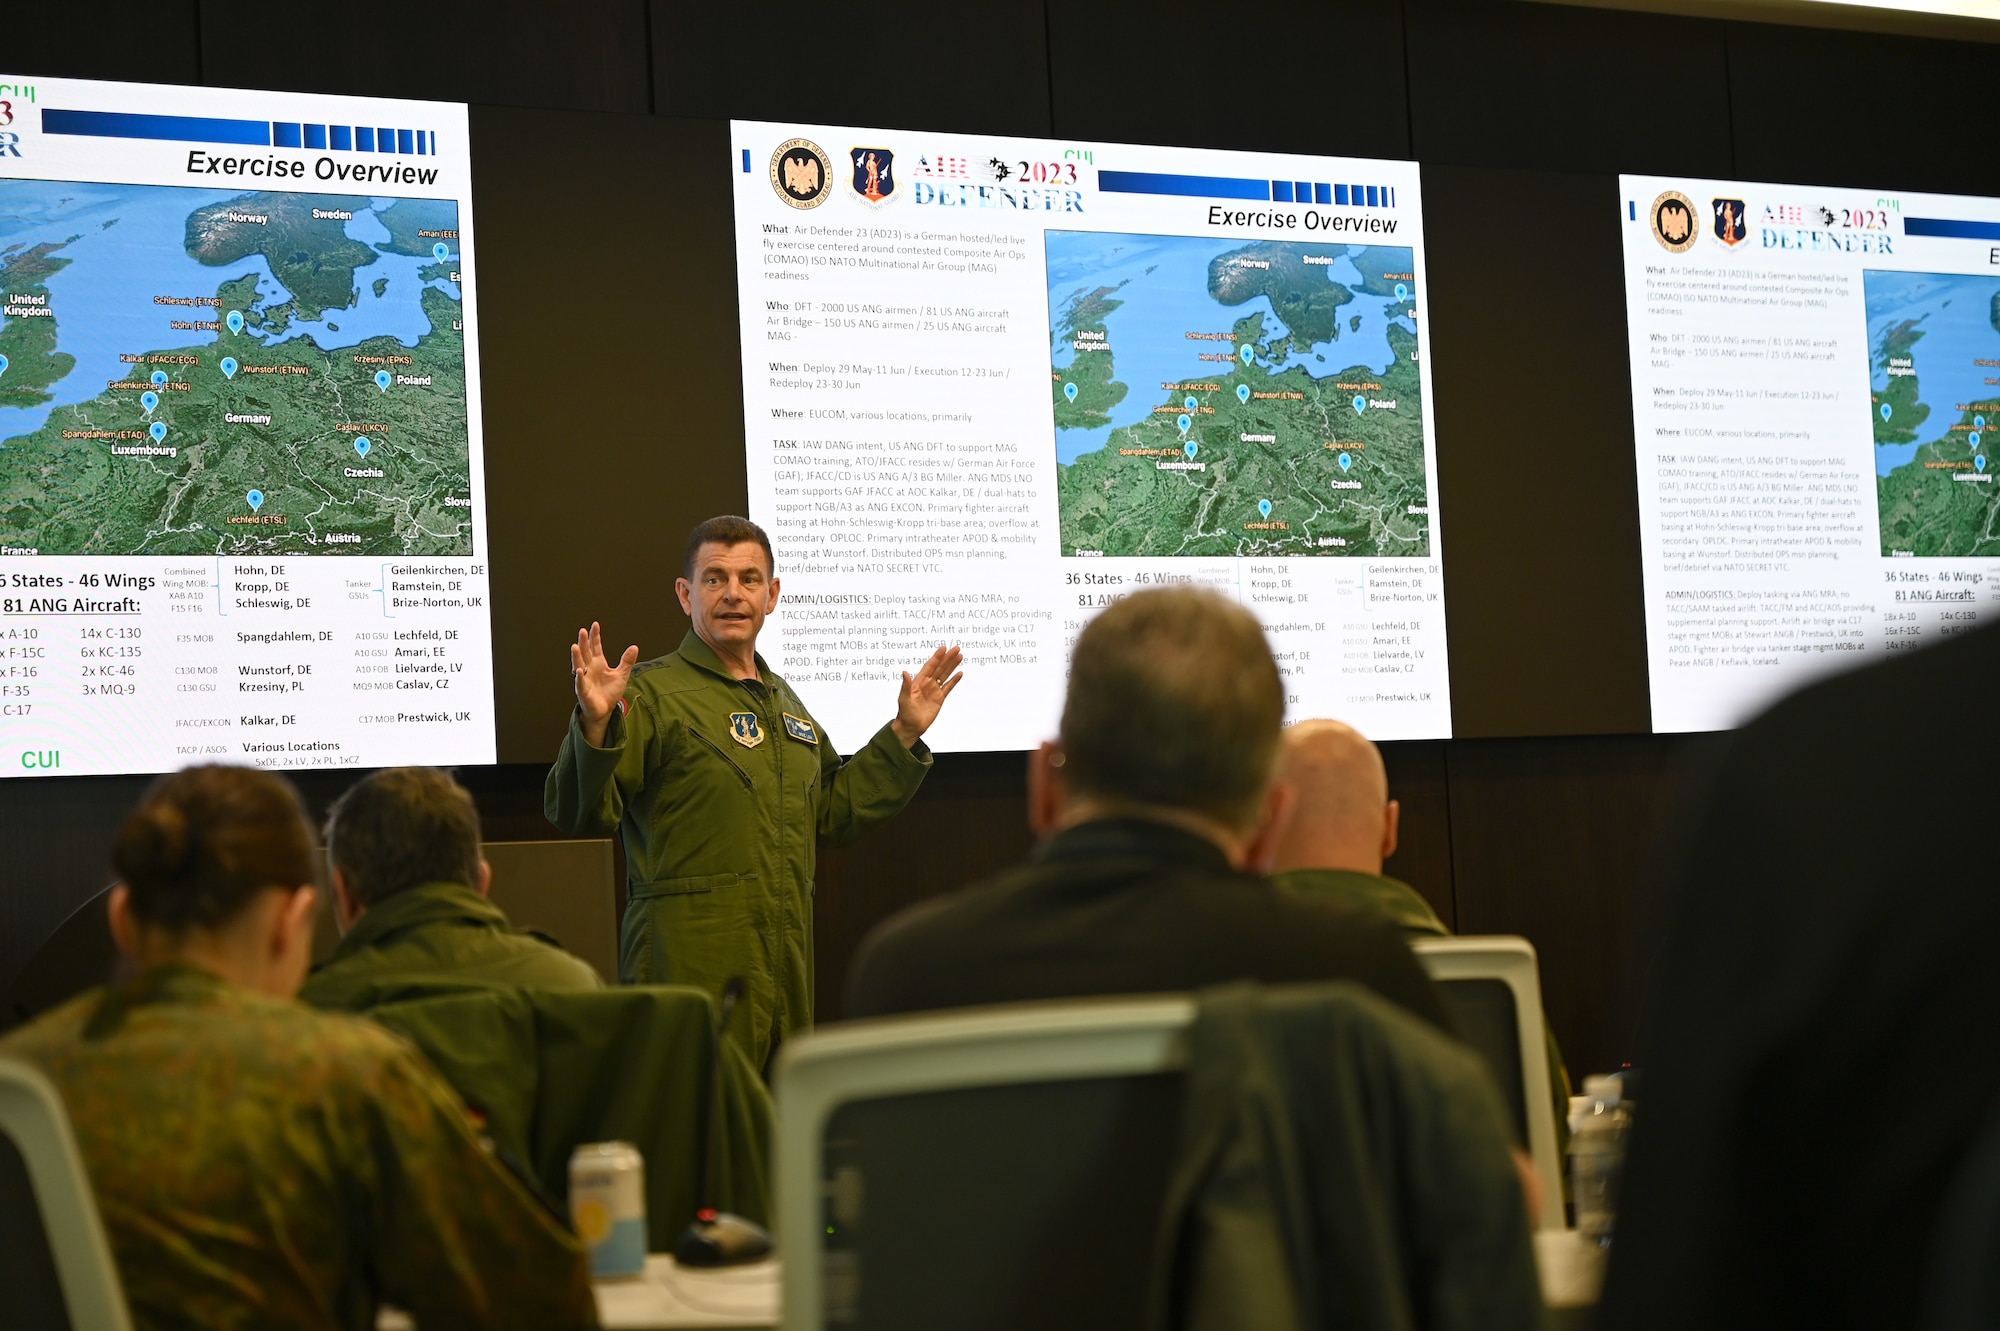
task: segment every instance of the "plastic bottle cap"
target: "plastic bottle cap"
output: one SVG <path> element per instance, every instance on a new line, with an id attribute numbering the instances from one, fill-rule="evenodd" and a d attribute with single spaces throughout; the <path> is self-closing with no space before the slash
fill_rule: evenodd
<path id="1" fill-rule="evenodd" d="M 1596 1100 L 1601 1100 L 1609 1104 L 1616 1104 L 1622 1098 L 1622 1078 L 1610 1075 L 1586 1076 L 1583 1085 L 1583 1093 L 1585 1097 Z"/>

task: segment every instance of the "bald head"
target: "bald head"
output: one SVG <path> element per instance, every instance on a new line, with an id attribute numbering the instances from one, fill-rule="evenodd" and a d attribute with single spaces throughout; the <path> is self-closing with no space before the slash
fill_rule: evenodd
<path id="1" fill-rule="evenodd" d="M 1319 868 L 1378 873 L 1396 845 L 1399 806 L 1388 798 L 1386 771 L 1378 748 L 1356 729 L 1332 719 L 1302 721 L 1285 732 L 1280 779 L 1293 790 L 1293 812 L 1277 848 L 1275 869 Z"/>

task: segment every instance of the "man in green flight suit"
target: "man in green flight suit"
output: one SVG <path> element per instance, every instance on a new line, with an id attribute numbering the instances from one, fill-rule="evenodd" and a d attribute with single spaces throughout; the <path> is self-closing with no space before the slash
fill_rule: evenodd
<path id="1" fill-rule="evenodd" d="M 634 645 L 614 664 L 605 656 L 599 624 L 581 632 L 571 650 L 577 705 L 544 791 L 549 821 L 571 835 L 606 835 L 619 828 L 627 860 L 628 903 L 621 931 L 621 978 L 626 982 L 692 984 L 719 996 L 730 976 L 743 975 L 749 984 L 731 1033 L 760 1068 L 789 1031 L 810 1026 L 813 1000 L 812 897 L 817 845 L 843 845 L 899 812 L 913 796 L 932 760 L 921 739 L 960 680 L 961 652 L 940 646 L 914 675 L 904 672 L 895 717 L 844 763 L 792 688 L 755 652 L 757 635 L 780 595 L 770 543 L 763 529 L 741 517 L 717 517 L 691 532 L 676 593 L 693 626 L 675 652 L 641 664 Z"/>

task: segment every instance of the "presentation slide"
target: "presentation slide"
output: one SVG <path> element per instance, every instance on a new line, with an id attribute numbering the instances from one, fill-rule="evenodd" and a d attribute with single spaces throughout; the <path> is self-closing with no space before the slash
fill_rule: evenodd
<path id="1" fill-rule="evenodd" d="M 211 760 L 285 768 L 493 762 L 494 730 L 473 294 L 467 116 L 461 105 L 0 76 L 0 775 L 151 773 Z"/>
<path id="2" fill-rule="evenodd" d="M 1659 732 L 1730 728 L 1812 677 L 1961 634 L 2000 609 L 2000 509 L 1995 498 L 2000 420 L 2000 200 L 1863 190 L 1622 176 L 1621 187 L 1653 728 Z"/>
<path id="3" fill-rule="evenodd" d="M 751 515 L 773 536 L 784 601 L 766 628 L 766 659 L 796 684 L 844 751 L 891 718 L 897 684 L 940 641 L 964 645 L 967 679 L 929 738 L 938 750 L 1021 750 L 1055 733 L 1071 643 L 1092 612 L 1132 591 L 1173 582 L 1217 587 L 1260 616 L 1285 676 L 1289 717 L 1339 716 L 1379 739 L 1447 736 L 1450 719 L 1434 440 L 1426 386 L 1425 262 L 1416 164 L 743 122 L 732 125 Z"/>

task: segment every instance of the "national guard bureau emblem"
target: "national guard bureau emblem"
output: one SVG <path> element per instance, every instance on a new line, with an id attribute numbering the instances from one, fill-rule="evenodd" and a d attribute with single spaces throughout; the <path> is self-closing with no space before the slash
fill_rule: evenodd
<path id="1" fill-rule="evenodd" d="M 832 192 L 833 180 L 830 158 L 818 145 L 804 138 L 794 138 L 779 145 L 771 158 L 770 181 L 779 198 L 792 207 L 802 209 L 818 208 Z"/>
<path id="2" fill-rule="evenodd" d="M 750 712 L 735 712 L 730 714 L 731 736 L 737 743 L 747 748 L 755 748 L 763 743 L 766 737 L 759 724 L 757 714 Z"/>
<path id="3" fill-rule="evenodd" d="M 878 209 L 893 201 L 897 197 L 894 170 L 894 152 L 879 148 L 857 147 L 850 150 L 849 156 L 853 169 L 851 183 L 854 192 L 865 204 Z"/>
<path id="4" fill-rule="evenodd" d="M 1718 198 L 1711 201 L 1713 216 L 1713 235 L 1724 247 L 1733 250 L 1747 241 L 1746 217 L 1746 205 L 1742 199 Z"/>
<path id="5" fill-rule="evenodd" d="M 1668 251 L 1678 253 L 1686 251 L 1696 243 L 1700 233 L 1696 211 L 1689 197 L 1677 191 L 1669 190 L 1660 195 L 1653 203 L 1650 214 L 1651 228 L 1656 240 Z"/>

